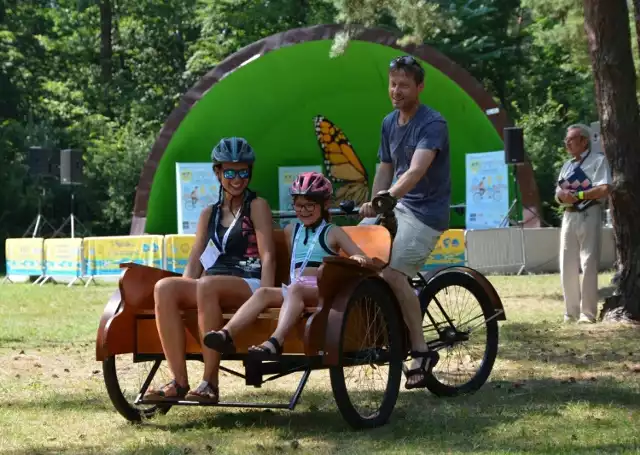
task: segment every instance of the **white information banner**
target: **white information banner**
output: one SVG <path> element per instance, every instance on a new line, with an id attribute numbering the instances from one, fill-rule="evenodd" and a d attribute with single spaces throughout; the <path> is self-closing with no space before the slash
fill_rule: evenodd
<path id="1" fill-rule="evenodd" d="M 509 207 L 508 180 L 508 169 L 505 159 L 504 151 L 497 151 L 493 152 L 466 154 L 466 229 L 487 229 L 500 227 L 505 225 L 503 221 L 507 215 Z"/>
<path id="2" fill-rule="evenodd" d="M 217 202 L 219 194 L 219 183 L 213 171 L 212 163 L 176 163 L 177 214 L 178 226 L 177 232 L 181 235 L 186 234 L 195 234 L 199 216 L 202 210 L 206 207 Z"/>

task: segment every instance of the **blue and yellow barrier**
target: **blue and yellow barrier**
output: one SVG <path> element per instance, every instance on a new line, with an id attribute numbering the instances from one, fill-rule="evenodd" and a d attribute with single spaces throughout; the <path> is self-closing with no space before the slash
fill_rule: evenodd
<path id="1" fill-rule="evenodd" d="M 96 277 L 118 277 L 121 273 L 120 264 L 130 262 L 182 273 L 186 267 L 195 239 L 194 235 L 146 235 L 142 236 L 128 236 L 49 239 L 35 238 L 7 239 L 5 246 L 6 252 L 7 276 L 38 276 L 36 283 L 43 279 L 43 283 L 49 279 L 58 277 L 71 279 L 70 286 L 77 279 L 90 277 L 88 284 Z M 422 269 L 424 271 L 447 265 L 465 265 L 466 259 L 465 230 L 446 230 L 441 236 Z"/>
<path id="2" fill-rule="evenodd" d="M 67 277 L 72 278 L 84 276 L 84 264 L 82 252 L 83 244 L 83 239 L 79 238 L 53 238 L 44 240 L 45 274 L 48 277 Z"/>
<path id="3" fill-rule="evenodd" d="M 116 276 L 121 274 L 120 264 L 130 262 L 159 268 L 163 267 L 164 248 L 163 247 L 163 235 L 149 235 L 145 236 L 90 237 L 84 239 L 84 259 L 86 267 L 86 274 L 92 277 L 99 276 Z"/>
<path id="4" fill-rule="evenodd" d="M 7 239 L 5 245 L 6 271 L 7 276 L 37 276 L 39 281 L 44 275 L 45 266 L 44 261 L 44 238 L 15 238 L 13 239 Z"/>
<path id="5" fill-rule="evenodd" d="M 183 273 L 186 267 L 192 247 L 195 241 L 195 235 L 166 235 L 164 238 L 164 250 L 165 254 L 164 267 L 167 270 L 178 273 Z"/>
<path id="6" fill-rule="evenodd" d="M 461 229 L 451 229 L 444 232 L 440 237 L 434 249 L 422 269 L 424 271 L 431 270 L 440 267 L 445 266 L 466 265 L 465 230 Z"/>

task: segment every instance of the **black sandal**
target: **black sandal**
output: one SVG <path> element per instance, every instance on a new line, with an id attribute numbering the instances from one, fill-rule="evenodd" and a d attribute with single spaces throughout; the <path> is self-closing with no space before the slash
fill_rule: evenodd
<path id="1" fill-rule="evenodd" d="M 203 341 L 208 348 L 213 349 L 223 354 L 233 354 L 236 352 L 236 348 L 230 334 L 225 328 L 220 331 L 211 331 L 205 334 Z"/>
<path id="2" fill-rule="evenodd" d="M 404 373 L 407 379 L 419 375 L 423 378 L 412 384 L 405 382 L 405 387 L 407 390 L 426 387 L 429 375 L 431 375 L 432 370 L 439 360 L 439 355 L 437 351 L 430 350 L 425 352 L 415 351 L 411 351 L 410 355 L 414 359 L 422 358 L 419 368 L 408 370 L 403 366 Z"/>
<path id="3" fill-rule="evenodd" d="M 170 382 L 158 388 L 152 388 L 148 389 L 144 396 L 144 400 L 169 401 L 177 401 L 183 399 L 187 394 L 189 390 L 189 386 L 179 386 L 174 378 Z M 172 388 L 175 390 L 176 395 L 167 395 L 167 391 Z"/>
<path id="4" fill-rule="evenodd" d="M 267 340 L 275 349 L 274 353 L 269 347 L 262 345 L 249 347 L 248 351 L 249 355 L 253 358 L 259 360 L 267 360 L 271 359 L 276 358 L 282 354 L 283 348 L 280 344 L 276 338 L 272 337 Z"/>

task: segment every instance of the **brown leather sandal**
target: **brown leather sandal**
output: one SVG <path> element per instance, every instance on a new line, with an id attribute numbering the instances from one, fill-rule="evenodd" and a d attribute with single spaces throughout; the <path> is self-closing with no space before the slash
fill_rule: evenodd
<path id="1" fill-rule="evenodd" d="M 158 400 L 175 401 L 183 399 L 189 391 L 189 385 L 183 387 L 178 385 L 175 378 L 168 383 L 158 388 L 152 388 L 148 389 L 144 396 L 144 400 Z"/>
<path id="2" fill-rule="evenodd" d="M 202 380 L 198 387 L 188 392 L 185 397 L 185 401 L 194 401 L 202 403 L 206 403 L 217 404 L 219 401 L 219 390 L 218 386 L 212 386 L 209 382 Z"/>

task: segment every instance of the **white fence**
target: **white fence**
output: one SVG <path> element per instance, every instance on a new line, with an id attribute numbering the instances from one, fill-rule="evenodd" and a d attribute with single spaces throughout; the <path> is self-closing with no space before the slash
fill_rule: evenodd
<path id="1" fill-rule="evenodd" d="M 499 274 L 518 274 L 524 266 L 524 271 L 531 273 L 559 273 L 560 228 L 531 228 L 523 229 L 515 227 L 511 228 L 484 230 L 470 230 L 465 233 L 466 255 L 468 266 L 484 273 Z M 600 264 L 600 271 L 612 269 L 615 259 L 615 245 L 612 228 L 604 227 L 602 235 L 602 246 Z"/>

